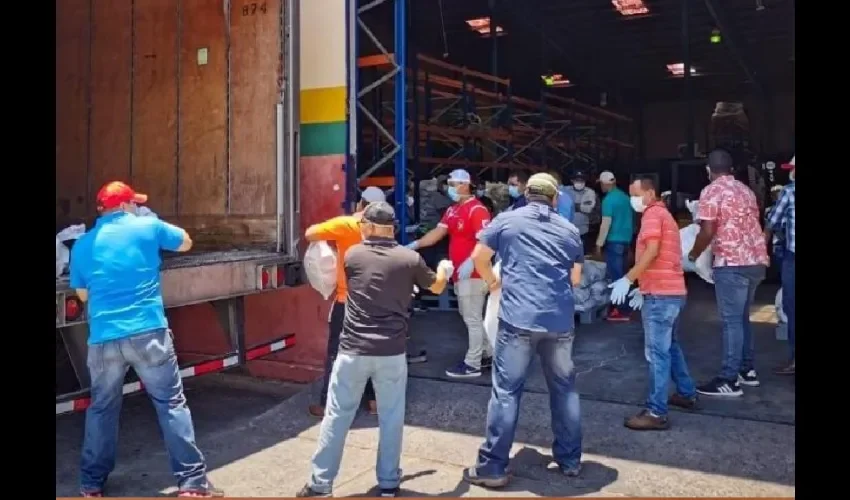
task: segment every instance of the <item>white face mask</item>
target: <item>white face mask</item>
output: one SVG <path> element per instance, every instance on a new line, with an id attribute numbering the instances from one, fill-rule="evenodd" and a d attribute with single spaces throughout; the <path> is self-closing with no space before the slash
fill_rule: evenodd
<path id="1" fill-rule="evenodd" d="M 574 182 L 573 185 L 574 188 L 579 191 L 584 189 L 586 184 L 584 183 L 586 182 Z"/>
<path id="2" fill-rule="evenodd" d="M 636 212 L 641 213 L 647 208 L 642 197 L 640 196 L 630 196 L 630 202 L 631 206 Z"/>

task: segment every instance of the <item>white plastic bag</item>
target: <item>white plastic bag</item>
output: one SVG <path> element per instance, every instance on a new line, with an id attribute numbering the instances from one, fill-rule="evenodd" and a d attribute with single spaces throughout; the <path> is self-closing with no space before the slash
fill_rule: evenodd
<path id="1" fill-rule="evenodd" d="M 59 278 L 65 271 L 69 263 L 70 257 L 70 251 L 64 242 L 79 239 L 85 232 L 85 224 L 71 225 L 59 232 L 56 236 L 56 257 L 55 264 L 56 278 Z"/>
<path id="2" fill-rule="evenodd" d="M 777 316 L 778 323 L 787 323 L 787 316 L 784 311 L 783 307 L 782 296 L 782 288 L 780 288 L 777 293 L 775 299 L 775 308 Z"/>
<path id="3" fill-rule="evenodd" d="M 490 292 L 487 302 L 486 307 L 483 325 L 487 339 L 494 351 L 498 328 L 498 316 L 500 304 L 501 289 Z M 497 262 L 493 269 L 494 275 L 500 278 L 500 262 Z"/>
<path id="4" fill-rule="evenodd" d="M 334 292 L 336 288 L 337 266 L 337 254 L 325 241 L 318 241 L 310 244 L 305 253 L 303 264 L 307 278 L 310 284 L 315 290 L 321 294 L 324 299 L 328 299 Z"/>
<path id="5" fill-rule="evenodd" d="M 694 272 L 701 278 L 707 282 L 713 284 L 713 273 L 712 269 L 713 255 L 710 248 L 705 249 L 695 262 L 691 262 L 687 257 L 695 243 L 700 230 L 700 226 L 696 222 L 680 229 L 680 239 L 682 255 L 682 267 L 685 272 Z"/>

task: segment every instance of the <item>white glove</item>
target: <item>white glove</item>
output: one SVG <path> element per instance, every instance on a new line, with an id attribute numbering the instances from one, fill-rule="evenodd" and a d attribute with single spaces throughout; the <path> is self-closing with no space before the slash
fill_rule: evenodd
<path id="1" fill-rule="evenodd" d="M 458 269 L 458 280 L 465 280 L 470 278 L 474 270 L 474 265 L 471 257 L 462 263 Z"/>
<path id="2" fill-rule="evenodd" d="M 445 274 L 447 279 L 451 277 L 454 272 L 454 266 L 451 261 L 446 259 L 440 261 L 437 267 L 438 270 L 442 269 Z"/>
<path id="3" fill-rule="evenodd" d="M 406 248 L 410 249 L 415 251 L 419 249 L 419 241 L 417 240 L 414 241 L 406 245 Z"/>
<path id="4" fill-rule="evenodd" d="M 629 294 L 630 299 L 629 304 L 630 308 L 636 311 L 641 310 L 642 306 L 644 302 L 644 298 L 643 294 L 639 290 L 639 288 L 634 288 Z"/>
<path id="5" fill-rule="evenodd" d="M 610 301 L 615 305 L 620 305 L 624 303 L 632 283 L 628 278 L 624 276 L 608 286 L 612 289 Z"/>

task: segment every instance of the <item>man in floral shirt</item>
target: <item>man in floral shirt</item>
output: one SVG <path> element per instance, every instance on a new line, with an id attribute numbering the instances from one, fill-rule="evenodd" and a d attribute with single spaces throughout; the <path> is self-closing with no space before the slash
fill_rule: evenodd
<path id="1" fill-rule="evenodd" d="M 762 233 L 758 203 L 752 190 L 732 176 L 733 160 L 729 152 L 722 149 L 716 149 L 709 154 L 707 167 L 711 183 L 701 191 L 697 217 L 702 228 L 688 257 L 693 262 L 711 243 L 714 256 L 713 273 L 717 303 L 723 331 L 724 358 L 720 374 L 710 382 L 696 389 L 702 395 L 734 397 L 742 395 L 741 385 L 756 387 L 759 382 L 754 366 L 754 341 L 749 316 L 749 309 L 758 286 L 764 279 L 769 261 L 765 239 Z"/>

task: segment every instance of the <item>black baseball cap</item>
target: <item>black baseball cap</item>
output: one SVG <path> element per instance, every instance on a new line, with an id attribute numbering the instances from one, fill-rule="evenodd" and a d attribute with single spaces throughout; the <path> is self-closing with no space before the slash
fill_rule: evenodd
<path id="1" fill-rule="evenodd" d="M 395 213 L 393 208 L 388 202 L 379 201 L 368 204 L 363 213 L 363 220 L 378 225 L 390 226 L 395 224 Z"/>

